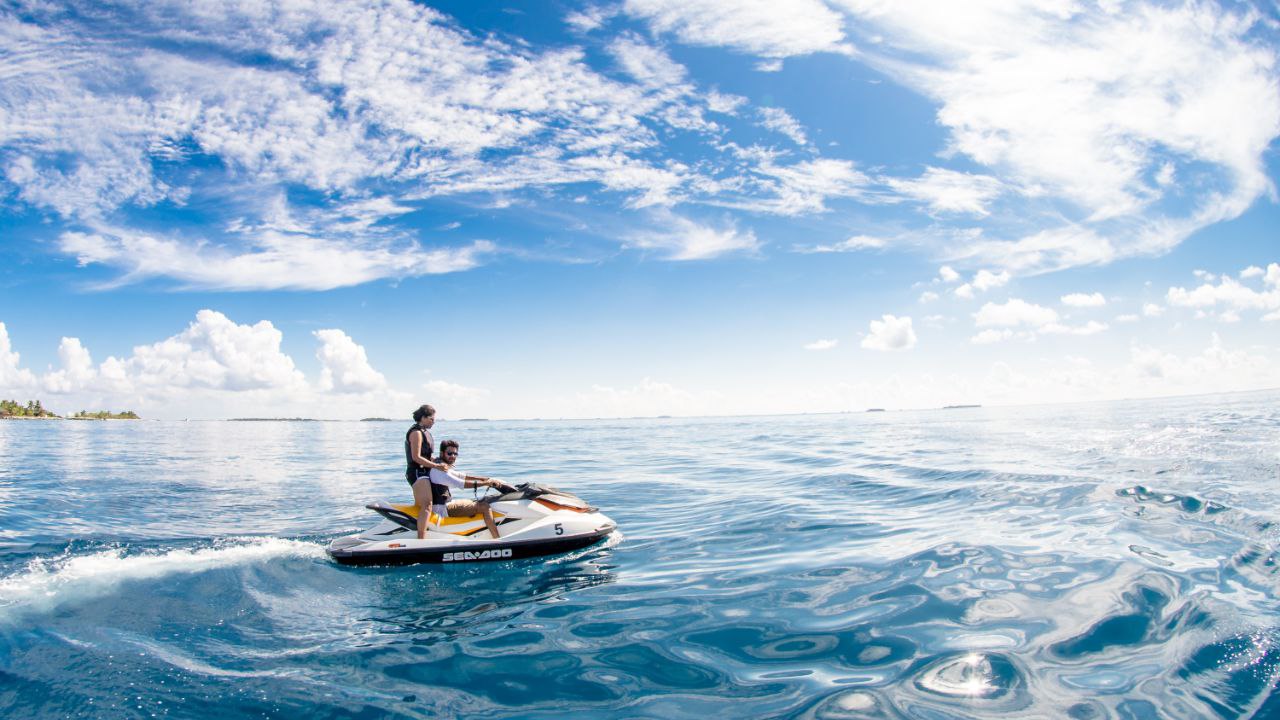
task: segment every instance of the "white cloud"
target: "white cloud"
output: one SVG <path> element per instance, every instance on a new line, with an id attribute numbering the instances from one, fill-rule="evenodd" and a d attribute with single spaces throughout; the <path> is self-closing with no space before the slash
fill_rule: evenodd
<path id="1" fill-rule="evenodd" d="M 1058 314 L 1053 309 L 1044 307 L 1015 298 L 1002 303 L 987 303 L 974 315 L 977 327 L 1016 327 L 1020 326 L 1035 328 L 1057 322 Z"/>
<path id="2" fill-rule="evenodd" d="M 989 328 L 979 332 L 970 339 L 970 343 L 979 345 L 986 344 L 991 344 L 1012 338 L 1015 333 L 1009 329 L 1001 329 Z"/>
<path id="3" fill-rule="evenodd" d="M 1075 326 L 1070 326 L 1059 323 L 1049 323 L 1042 326 L 1037 330 L 1041 333 L 1048 334 L 1064 334 L 1085 336 L 1100 333 L 1110 328 L 1106 323 L 1091 320 L 1083 325 Z"/>
<path id="4" fill-rule="evenodd" d="M 365 348 L 357 343 L 340 329 L 322 329 L 312 333 L 321 343 L 315 354 L 322 366 L 319 387 L 324 392 L 354 393 L 373 392 L 387 389 L 387 382 L 384 376 L 370 365 Z"/>
<path id="5" fill-rule="evenodd" d="M 761 246 L 752 231 L 740 232 L 733 226 L 723 229 L 716 229 L 670 213 L 666 213 L 659 216 L 668 225 L 665 229 L 633 234 L 626 246 L 643 249 L 652 249 L 664 251 L 664 259 L 673 261 L 704 260 L 735 252 L 753 253 Z"/>
<path id="6" fill-rule="evenodd" d="M 901 195 L 926 203 L 935 213 L 962 213 L 981 217 L 988 215 L 987 205 L 1001 193 L 1002 187 L 998 180 L 990 176 L 969 174 L 935 167 L 928 167 L 922 176 L 913 180 L 885 178 L 886 184 Z"/>
<path id="7" fill-rule="evenodd" d="M 708 204 L 716 204 L 734 208 L 789 216 L 825 212 L 827 198 L 865 199 L 873 181 L 848 160 L 818 159 L 801 161 L 790 165 L 777 165 L 770 156 L 763 156 L 751 175 L 737 179 L 727 188 L 745 191 L 739 200 L 708 200 Z"/>
<path id="8" fill-rule="evenodd" d="M 586 33 L 600 28 L 611 17 L 611 13 L 600 7 L 590 7 L 580 11 L 569 12 L 565 17 L 565 23 L 578 32 Z"/>
<path id="9" fill-rule="evenodd" d="M 974 274 L 972 281 L 964 284 L 953 290 L 956 296 L 966 299 L 972 299 L 977 292 L 983 292 L 1006 285 L 1011 279 L 1011 275 L 1006 271 L 996 273 L 983 269 Z"/>
<path id="10" fill-rule="evenodd" d="M 58 394 L 64 394 L 84 390 L 97 376 L 89 351 L 83 346 L 78 338 L 63 337 L 58 348 L 58 354 L 61 366 L 59 370 L 49 372 L 41 380 L 46 391 Z"/>
<path id="11" fill-rule="evenodd" d="M 940 267 L 939 272 L 939 278 L 946 283 L 954 283 L 960 279 L 960 274 L 950 267 L 945 265 Z"/>
<path id="12" fill-rule="evenodd" d="M 817 351 L 832 349 L 838 345 L 838 341 L 834 339 L 820 339 L 818 340 L 803 346 L 805 350 Z"/>
<path id="13" fill-rule="evenodd" d="M 992 289 L 1004 286 L 1010 281 L 1011 277 L 1007 271 L 1002 271 L 996 274 L 984 269 L 978 271 L 972 280 L 972 284 L 976 290 L 983 292 Z"/>
<path id="14" fill-rule="evenodd" d="M 1176 389 L 1194 392 L 1222 391 L 1263 387 L 1273 387 L 1280 382 L 1280 369 L 1267 357 L 1253 355 L 1243 350 L 1230 350 L 1223 345 L 1219 336 L 1214 332 L 1209 346 L 1198 355 L 1183 357 L 1151 347 L 1134 344 L 1131 349 L 1131 357 L 1128 369 L 1136 379 L 1149 382 L 1159 380 L 1158 386 L 1168 392 Z"/>
<path id="15" fill-rule="evenodd" d="M 784 4 L 767 0 L 744 0 L 730 4 L 713 0 L 624 0 L 623 9 L 628 15 L 645 20 L 658 32 L 675 34 L 682 43 L 703 46 L 724 46 L 762 56 L 779 58 L 825 51 L 848 52 L 842 44 L 841 17 L 817 0 L 790 0 Z"/>
<path id="16" fill-rule="evenodd" d="M 1142 308 L 1142 314 L 1146 317 L 1157 317 L 1163 314 L 1165 308 L 1153 303 L 1145 303 Z"/>
<path id="17" fill-rule="evenodd" d="M 7 392 L 14 393 L 26 392 L 36 384 L 35 376 L 31 371 L 20 366 L 20 354 L 12 348 L 7 328 L 4 322 L 0 322 L 0 388 Z"/>
<path id="18" fill-rule="evenodd" d="M 884 314 L 881 320 L 871 320 L 869 328 L 869 333 L 862 339 L 861 348 L 883 351 L 894 351 L 910 349 L 916 345 L 917 338 L 912 326 L 912 319 L 908 317 L 899 317 L 889 314 Z"/>
<path id="19" fill-rule="evenodd" d="M 1264 290 L 1257 290 L 1247 286 L 1227 275 L 1217 276 L 1218 284 L 1213 284 L 1214 275 L 1206 274 L 1200 276 L 1208 282 L 1190 290 L 1180 287 L 1171 287 L 1166 294 L 1166 302 L 1173 307 L 1206 308 L 1224 306 L 1230 313 L 1221 318 L 1232 323 L 1239 319 L 1239 312 L 1249 310 L 1262 311 L 1266 313 L 1280 310 L 1280 264 L 1271 263 L 1264 277 Z M 1249 273 L 1248 278 L 1259 277 L 1260 273 Z"/>
<path id="20" fill-rule="evenodd" d="M 65 232 L 59 239 L 60 250 L 75 257 L 80 265 L 102 264 L 123 269 L 125 274 L 117 283 L 155 277 L 173 278 L 189 287 L 226 290 L 289 289 L 325 290 L 358 284 L 385 277 L 407 277 L 463 271 L 478 266 L 482 258 L 497 251 L 493 243 L 481 240 L 460 248 L 425 249 L 410 241 L 397 248 L 389 242 L 361 243 L 272 230 L 256 232 L 254 241 L 235 249 L 136 232 L 126 229 L 101 227 L 95 233 Z"/>
<path id="21" fill-rule="evenodd" d="M 579 416 L 623 417 L 628 416 L 685 415 L 706 413 L 712 405 L 704 398 L 670 384 L 646 378 L 637 386 L 620 389 L 608 386 L 592 385 L 589 391 L 577 393 L 574 401 L 567 409 L 568 413 Z"/>
<path id="22" fill-rule="evenodd" d="M 764 127 L 784 135 L 798 145 L 803 146 L 809 143 L 801 124 L 784 109 L 775 107 L 765 107 L 760 109 Z"/>
<path id="23" fill-rule="evenodd" d="M 126 378 L 137 389 L 162 391 L 177 388 L 198 388 L 233 391 L 298 388 L 305 385 L 304 378 L 291 359 L 280 350 L 282 334 L 271 322 L 263 320 L 253 325 L 239 325 L 220 312 L 206 309 L 198 312 L 195 319 L 184 332 L 157 343 L 135 347 L 132 356 L 123 362 Z"/>
<path id="24" fill-rule="evenodd" d="M 1016 271 L 1036 272 L 1061 269 L 1084 265 L 1103 265 L 1117 258 L 1117 250 L 1110 240 L 1092 229 L 1076 225 L 1039 231 L 1015 241 L 983 240 L 971 242 L 959 253 L 960 257 L 979 259 Z"/>
<path id="25" fill-rule="evenodd" d="M 1141 318 L 1136 314 L 1123 314 L 1115 317 L 1115 322 L 1120 323 L 1131 323 L 1138 322 Z"/>
<path id="26" fill-rule="evenodd" d="M 684 132 L 718 144 L 721 130 L 703 112 L 736 113 L 746 99 L 696 87 L 679 64 L 635 35 L 622 36 L 609 47 L 629 80 L 594 71 L 581 49 L 559 47 L 541 52 L 466 32 L 441 13 L 417 4 L 380 0 L 358 6 L 324 0 L 296 0 L 285 11 L 241 3 L 214 14 L 187 3 L 159 1 L 131 6 L 105 6 L 91 17 L 31 5 L 29 15 L 0 26 L 0 45 L 23 48 L 9 63 L 0 95 L 8 109 L 0 135 L 2 180 L 20 201 L 90 226 L 63 238 L 63 245 L 84 262 L 107 263 L 124 271 L 121 283 L 161 273 L 193 286 L 231 289 L 336 287 L 386 277 L 472 267 L 488 247 L 420 251 L 418 236 L 380 222 L 415 209 L 413 202 L 444 195 L 516 192 L 590 183 L 625 195 L 629 206 L 669 205 L 694 195 L 748 205 L 759 191 L 778 213 L 822 211 L 822 193 L 840 179 L 821 175 L 824 166 L 770 167 L 751 184 L 722 184 L 709 178 L 740 163 L 716 167 L 714 159 L 693 170 L 661 153 L 660 133 Z M 144 210 L 160 202 L 191 203 L 222 213 L 181 238 L 123 226 L 122 207 Z M 576 12 L 569 20 L 583 31 L 600 25 L 610 10 Z M 168 174 L 156 170 L 195 154 L 217 159 Z M 199 251 L 199 262 L 171 263 L 171 255 Z M 334 278 L 333 263 L 354 268 L 349 279 Z M 119 15 L 127 15 L 131 33 L 121 40 Z M 287 183 L 313 192 L 284 194 Z"/>
<path id="27" fill-rule="evenodd" d="M 1096 292 L 1092 293 L 1072 293 L 1061 297 L 1061 302 L 1065 305 L 1073 307 L 1100 307 L 1106 304 L 1106 299 L 1101 293 Z"/>
<path id="28" fill-rule="evenodd" d="M 1240 271 L 1239 276 L 1242 279 L 1249 279 L 1255 277 L 1261 277 L 1266 273 L 1261 267 L 1255 266 L 1250 266 Z"/>
<path id="29" fill-rule="evenodd" d="M 921 294 L 919 298 L 919 302 L 923 304 L 935 301 L 940 297 L 937 293 L 930 291 L 926 291 Z"/>
<path id="30" fill-rule="evenodd" d="M 1028 199 L 1066 200 L 1078 208 L 1065 228 L 1041 230 L 1013 243 L 990 242 L 970 249 L 979 259 L 1013 269 L 1045 270 L 1110 261 L 1113 257 L 1165 251 L 1202 226 L 1238 215 L 1271 187 L 1263 156 L 1280 130 L 1280 96 L 1276 80 L 1277 53 L 1264 38 L 1265 13 L 1204 3 L 1162 5 L 1131 3 L 1101 11 L 1085 4 L 989 2 L 947 6 L 915 0 L 833 0 L 855 16 L 849 31 L 863 34 L 862 58 L 939 102 L 938 121 L 949 131 L 950 149 L 998 171 L 1001 181 L 1020 190 Z M 1039 221 L 1046 223 L 1061 215 L 1061 203 L 1048 202 Z"/>
<path id="31" fill-rule="evenodd" d="M 423 388 L 433 404 L 440 408 L 450 408 L 449 412 L 456 413 L 458 407 L 469 407 L 491 395 L 489 390 L 441 380 L 434 380 L 424 383 Z"/>
<path id="32" fill-rule="evenodd" d="M 889 242 L 884 239 L 865 235 L 854 235 L 840 242 L 828 245 L 806 246 L 793 246 L 794 251 L 802 253 L 830 253 L 853 252 L 865 250 L 876 250 L 886 248 Z"/>

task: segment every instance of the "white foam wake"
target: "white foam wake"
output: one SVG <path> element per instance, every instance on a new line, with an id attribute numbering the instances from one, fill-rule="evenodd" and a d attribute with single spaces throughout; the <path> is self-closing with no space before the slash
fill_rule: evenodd
<path id="1" fill-rule="evenodd" d="M 35 559 L 22 571 L 0 579 L 0 621 L 13 618 L 24 610 L 47 611 L 68 602 L 80 601 L 108 594 L 123 582 L 160 578 L 174 574 L 193 574 L 216 569 L 286 557 L 322 557 L 324 548 L 315 543 L 276 538 L 232 538 L 212 547 L 197 549 L 177 549 L 159 553 L 125 555 L 123 550 L 112 550 L 85 555 Z"/>

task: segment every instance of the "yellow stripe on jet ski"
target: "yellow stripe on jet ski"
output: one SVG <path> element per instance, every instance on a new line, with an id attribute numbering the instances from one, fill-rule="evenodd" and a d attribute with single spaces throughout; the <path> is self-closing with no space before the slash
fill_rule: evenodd
<path id="1" fill-rule="evenodd" d="M 459 525 L 484 519 L 482 515 L 478 514 L 464 517 L 460 516 L 456 517 L 452 516 L 441 518 L 440 525 Z M 391 506 L 416 520 L 418 515 L 418 509 L 416 505 L 393 505 Z M 492 512 L 495 519 L 504 517 L 504 514 L 494 511 Z"/>

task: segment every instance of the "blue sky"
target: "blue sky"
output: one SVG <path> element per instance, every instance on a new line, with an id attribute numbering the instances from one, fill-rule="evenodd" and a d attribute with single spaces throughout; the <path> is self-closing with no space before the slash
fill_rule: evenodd
<path id="1" fill-rule="evenodd" d="M 155 418 L 298 414 L 319 417 L 403 416 L 424 401 L 447 417 L 573 417 L 804 412 L 1086 400 L 1280 387 L 1280 211 L 1277 207 L 1280 20 L 1273 4 L 1081 2 L 876 2 L 865 0 L 435 3 L 295 1 L 286 3 L 3 3 L 0 16 L 0 396 L 41 399 L 56 410 L 128 407 Z"/>

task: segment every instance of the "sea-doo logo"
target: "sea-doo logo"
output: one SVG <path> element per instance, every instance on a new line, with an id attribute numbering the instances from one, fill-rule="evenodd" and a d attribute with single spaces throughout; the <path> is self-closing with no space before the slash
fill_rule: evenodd
<path id="1" fill-rule="evenodd" d="M 512 549 L 495 549 L 493 550 L 486 550 L 479 552 L 463 552 L 443 553 L 442 562 L 448 562 L 470 560 L 487 560 L 508 558 L 512 557 Z"/>

